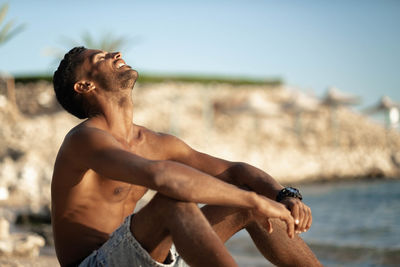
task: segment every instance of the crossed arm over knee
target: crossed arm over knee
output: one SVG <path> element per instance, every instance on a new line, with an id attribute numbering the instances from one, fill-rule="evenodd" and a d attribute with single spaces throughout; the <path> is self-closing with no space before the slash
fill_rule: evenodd
<path id="1" fill-rule="evenodd" d="M 86 168 L 92 169 L 99 174 L 109 178 L 143 186 L 157 191 L 169 197 L 185 201 L 200 203 L 248 208 L 255 210 L 259 215 L 268 218 L 278 218 L 286 222 L 289 236 L 293 237 L 294 231 L 306 231 L 311 223 L 310 215 L 298 210 L 310 209 L 296 199 L 290 199 L 283 205 L 273 200 L 282 186 L 266 173 L 254 167 L 244 163 L 235 163 L 220 159 L 195 151 L 180 140 L 170 135 L 161 135 L 155 140 L 167 151 L 165 160 L 148 160 L 128 151 L 111 135 L 95 129 L 84 129 L 70 135 L 67 140 L 70 144 L 70 148 L 79 148 L 79 154 L 75 155 L 76 164 Z M 232 184 L 248 187 L 249 191 L 240 189 Z M 294 223 L 297 219 L 298 221 L 296 229 Z"/>
<path id="2" fill-rule="evenodd" d="M 179 139 L 172 136 L 166 136 L 169 149 L 173 152 L 173 160 L 180 162 L 209 174 L 224 181 L 257 193 L 258 194 L 267 197 L 272 200 L 276 200 L 277 194 L 284 188 L 275 179 L 265 172 L 249 164 L 242 162 L 233 162 L 214 157 L 207 154 L 196 151 Z M 286 198 L 281 201 L 291 213 L 295 221 L 295 229 L 297 233 L 305 232 L 311 227 L 312 219 L 311 209 L 297 198 Z"/>

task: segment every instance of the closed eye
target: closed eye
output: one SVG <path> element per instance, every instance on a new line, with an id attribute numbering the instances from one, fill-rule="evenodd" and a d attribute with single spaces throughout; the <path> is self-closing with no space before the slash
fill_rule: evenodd
<path id="1" fill-rule="evenodd" d="M 92 55 L 92 62 L 94 63 L 105 59 L 105 53 L 103 52 L 99 52 Z"/>

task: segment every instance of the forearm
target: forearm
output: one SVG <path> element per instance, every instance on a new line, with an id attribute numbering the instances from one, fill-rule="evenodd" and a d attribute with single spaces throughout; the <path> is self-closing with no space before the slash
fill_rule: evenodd
<path id="1" fill-rule="evenodd" d="M 227 180 L 241 187 L 246 188 L 259 194 L 267 197 L 275 201 L 278 194 L 283 188 L 279 183 L 268 174 L 257 168 L 245 163 L 233 163 L 224 173 L 223 179 Z M 297 198 L 288 197 L 281 201 L 280 201 L 291 213 L 296 222 L 296 226 L 295 228 L 297 233 L 305 232 L 311 227 L 312 221 L 311 209 Z"/>
<path id="2" fill-rule="evenodd" d="M 103 176 L 122 181 L 143 186 L 157 191 L 169 197 L 179 200 L 200 203 L 218 205 L 234 206 L 246 208 L 256 208 L 258 197 L 255 193 L 240 189 L 237 187 L 187 165 L 172 161 L 151 161 L 137 156 L 129 152 L 118 149 L 110 149 L 97 153 L 95 157 L 87 157 L 91 168 Z M 239 172 L 233 177 L 240 177 Z"/>
<path id="3" fill-rule="evenodd" d="M 294 220 L 289 211 L 285 206 L 269 199 L 254 192 L 240 189 L 235 186 L 215 178 L 214 177 L 182 164 L 170 161 L 164 161 L 162 170 L 159 177 L 158 191 L 163 194 L 176 199 L 198 203 L 227 206 L 232 206 L 251 209 L 253 213 L 261 218 L 277 218 L 283 221 L 287 224 L 287 233 L 291 239 L 294 235 Z"/>
<path id="4" fill-rule="evenodd" d="M 262 195 L 266 196 L 271 199 L 275 200 L 278 193 L 283 187 L 282 185 L 278 183 L 275 179 L 265 172 L 257 168 L 246 163 L 238 162 L 237 163 L 233 163 L 231 167 L 230 167 L 222 174 L 220 178 L 227 180 L 236 185 L 250 190 Z"/>
<path id="5" fill-rule="evenodd" d="M 161 161 L 157 163 L 155 177 L 155 181 L 153 189 L 167 196 L 184 201 L 199 203 L 218 205 L 242 207 L 245 208 L 256 208 L 258 196 L 255 193 L 242 190 L 235 186 L 224 182 L 200 171 L 182 164 L 170 161 Z"/>

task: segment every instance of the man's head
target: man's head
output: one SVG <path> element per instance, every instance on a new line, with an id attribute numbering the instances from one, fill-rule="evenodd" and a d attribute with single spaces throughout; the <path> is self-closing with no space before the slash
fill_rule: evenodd
<path id="1" fill-rule="evenodd" d="M 56 97 L 60 104 L 69 112 L 79 118 L 83 119 L 88 117 L 89 103 L 88 99 L 97 94 L 107 92 L 115 93 L 119 91 L 129 90 L 133 88 L 137 77 L 137 72 L 124 63 L 121 57 L 121 53 L 110 53 L 100 50 L 87 49 L 83 47 L 75 47 L 66 54 L 60 64 L 53 77 L 53 83 Z"/>

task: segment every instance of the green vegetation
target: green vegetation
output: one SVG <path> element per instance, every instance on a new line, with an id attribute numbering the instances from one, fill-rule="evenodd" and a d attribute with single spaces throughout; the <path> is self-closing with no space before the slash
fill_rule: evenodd
<path id="1" fill-rule="evenodd" d="M 226 83 L 234 85 L 260 85 L 277 86 L 282 84 L 282 80 L 278 78 L 264 79 L 256 79 L 240 77 L 236 78 L 231 77 L 213 76 L 189 75 L 148 75 L 144 74 L 139 76 L 138 82 L 145 83 L 157 83 L 169 81 L 178 82 L 199 83 L 203 84 L 216 83 Z"/>
<path id="2" fill-rule="evenodd" d="M 8 4 L 3 4 L 0 8 L 0 45 L 1 45 L 5 43 L 17 34 L 23 30 L 24 26 L 25 25 L 21 25 L 15 26 L 15 22 L 16 21 L 12 20 L 8 22 L 4 24 L 6 25 L 1 26 L 3 23 L 5 19 L 6 15 L 8 11 Z"/>
<path id="3" fill-rule="evenodd" d="M 52 82 L 52 76 L 50 75 L 26 75 L 22 76 L 15 76 L 15 81 L 16 83 L 20 83 L 24 84 L 37 82 L 41 81 L 45 81 Z"/>
<path id="4" fill-rule="evenodd" d="M 172 82 L 176 82 L 199 83 L 203 84 L 218 83 L 225 83 L 233 85 L 256 85 L 277 86 L 283 84 L 282 80 L 278 78 L 268 79 L 261 80 L 261 79 L 242 78 L 222 77 L 213 76 L 187 75 L 158 75 L 140 74 L 138 81 L 140 83 L 151 83 Z M 25 83 L 36 82 L 42 80 L 52 82 L 52 75 L 32 75 L 30 76 L 17 76 L 14 81 L 21 83 Z"/>

